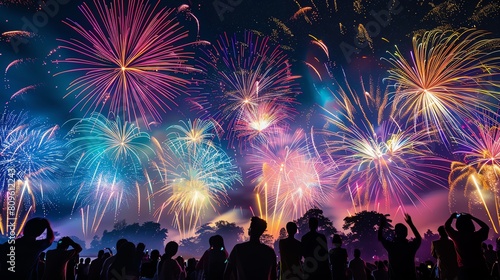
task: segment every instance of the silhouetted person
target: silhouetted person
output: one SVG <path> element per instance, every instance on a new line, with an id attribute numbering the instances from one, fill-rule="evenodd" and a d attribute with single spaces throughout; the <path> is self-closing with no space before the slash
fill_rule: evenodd
<path id="1" fill-rule="evenodd" d="M 395 236 L 393 241 L 388 240 L 383 237 L 383 228 L 385 228 L 387 224 L 386 216 L 382 216 L 379 226 L 378 235 L 378 239 L 387 251 L 389 260 L 389 274 L 391 280 L 416 280 L 415 257 L 416 252 L 420 246 L 422 238 L 412 221 L 410 215 L 405 214 L 405 221 L 410 227 L 415 237 L 412 241 L 407 240 L 408 230 L 404 224 L 399 223 L 395 225 L 394 232 Z"/>
<path id="2" fill-rule="evenodd" d="M 309 227 L 310 231 L 303 236 L 301 240 L 304 259 L 304 264 L 303 269 L 306 279 L 330 279 L 331 275 L 329 261 L 328 247 L 325 235 L 317 232 L 318 224 L 318 219 L 312 216 L 309 220 Z"/>
<path id="3" fill-rule="evenodd" d="M 298 230 L 297 225 L 293 222 L 289 222 L 286 224 L 286 228 L 288 235 L 288 237 L 279 241 L 280 263 L 280 280 L 293 279 L 303 279 L 303 274 L 301 264 L 302 255 L 301 246 L 301 242 L 294 237 Z"/>
<path id="4" fill-rule="evenodd" d="M 229 257 L 224 276 L 224 280 L 276 280 L 276 256 L 273 249 L 266 245 L 260 242 L 260 238 L 266 229 L 267 225 L 266 221 L 257 217 L 252 217 L 248 233 L 250 237 L 249 241 L 235 245 Z"/>
<path id="5" fill-rule="evenodd" d="M 458 269 L 457 258 L 453 242 L 449 239 L 444 226 L 441 226 L 437 229 L 440 236 L 440 239 L 432 241 L 431 248 L 431 255 L 437 259 L 437 266 L 439 273 L 439 279 L 445 280 L 455 279 L 458 273 Z"/>
<path id="6" fill-rule="evenodd" d="M 0 279 L 30 279 L 30 277 L 36 273 L 36 266 L 38 262 L 39 254 L 50 246 L 54 239 L 54 234 L 48 220 L 44 218 L 33 218 L 26 222 L 23 232 L 23 236 L 14 240 L 13 238 L 0 246 Z M 42 240 L 37 240 L 35 239 L 47 229 L 46 238 Z M 13 262 L 9 263 L 12 257 L 16 258 Z"/>
<path id="7" fill-rule="evenodd" d="M 34 279 L 41 280 L 43 276 L 45 269 L 45 257 L 46 253 L 45 252 L 41 252 L 39 256 L 38 263 L 37 262 L 36 276 L 37 274 L 36 278 L 31 278 Z"/>
<path id="8" fill-rule="evenodd" d="M 66 272 L 66 280 L 75 280 L 76 278 L 76 270 L 79 258 L 79 253 L 72 258 L 68 260 Z"/>
<path id="9" fill-rule="evenodd" d="M 374 280 L 389 280 L 389 274 L 385 265 L 384 262 L 380 261 L 378 262 L 377 263 L 377 269 L 376 269 L 372 271 L 372 275 Z"/>
<path id="10" fill-rule="evenodd" d="M 135 245 L 131 242 L 126 242 L 117 249 L 116 257 L 108 269 L 107 278 L 109 280 L 135 279 L 139 279 L 140 275 L 139 268 L 137 265 L 136 254 L 136 250 Z"/>
<path id="11" fill-rule="evenodd" d="M 109 267 L 110 267 L 113 262 L 116 258 L 116 255 L 111 255 L 110 257 L 106 258 L 106 259 L 103 264 L 102 267 L 100 274 L 100 280 L 107 280 Z M 127 239 L 121 238 L 123 239 L 119 239 L 116 244 L 116 249 L 117 249 L 129 241 L 125 240 Z"/>
<path id="12" fill-rule="evenodd" d="M 210 251 L 212 250 L 213 246 L 213 240 L 214 236 L 211 236 L 209 239 L 209 249 L 206 250 L 198 262 L 196 266 L 196 270 L 201 271 L 201 272 L 203 275 L 203 277 L 207 277 L 204 275 L 208 273 L 207 272 L 209 268 L 209 259 Z"/>
<path id="13" fill-rule="evenodd" d="M 91 280 L 98 280 L 99 278 L 100 272 L 105 259 L 104 258 L 104 250 L 100 250 L 99 249 L 97 258 L 92 261 L 89 268 L 89 273 L 88 278 Z"/>
<path id="14" fill-rule="evenodd" d="M 204 273 L 205 279 L 210 280 L 219 280 L 223 278 L 225 268 L 228 257 L 228 253 L 226 249 L 225 249 L 223 237 L 219 235 L 216 235 L 211 238 L 212 247 L 208 251 L 207 258 L 205 259 L 206 265 L 204 269 Z"/>
<path id="15" fill-rule="evenodd" d="M 175 241 L 171 241 L 166 244 L 165 248 L 165 252 L 159 265 L 158 272 L 158 280 L 178 280 L 180 276 L 181 272 L 181 268 L 176 260 L 172 259 L 175 254 L 177 253 L 178 249 L 178 245 Z"/>
<path id="16" fill-rule="evenodd" d="M 153 250 L 151 253 L 149 261 L 143 263 L 141 267 L 141 276 L 146 279 L 153 279 L 156 273 L 159 260 L 160 256 L 160 254 L 158 250 Z"/>
<path id="17" fill-rule="evenodd" d="M 349 263 L 349 269 L 351 270 L 352 274 L 352 280 L 367 280 L 367 278 L 366 269 L 367 269 L 365 261 L 361 259 L 361 252 L 359 249 L 355 249 L 354 252 L 354 257 Z"/>
<path id="18" fill-rule="evenodd" d="M 491 271 L 492 268 L 494 263 L 496 262 L 496 253 L 493 249 L 493 245 L 489 244 L 488 243 L 486 251 L 484 252 L 484 256 L 488 267 L 488 271 Z"/>
<path id="19" fill-rule="evenodd" d="M 177 256 L 175 260 L 176 260 L 179 265 L 180 269 L 181 267 L 181 272 L 179 276 L 179 280 L 185 280 L 186 277 L 185 264 L 184 258 L 181 256 Z"/>
<path id="20" fill-rule="evenodd" d="M 341 248 L 342 242 L 341 235 L 335 234 L 332 239 L 332 243 L 334 247 L 329 252 L 330 264 L 331 262 L 333 280 L 346 280 L 346 272 L 348 260 L 348 254 L 346 248 Z"/>
<path id="21" fill-rule="evenodd" d="M 66 280 L 67 276 L 68 262 L 76 257 L 77 257 L 78 253 L 82 251 L 82 247 L 78 244 L 74 242 L 70 237 L 64 237 L 59 240 L 56 249 L 47 251 L 46 256 L 46 266 L 44 275 L 42 279 L 47 280 Z M 67 250 L 70 246 L 74 249 Z M 69 269 L 74 269 L 74 263 L 73 267 L 69 267 Z"/>
<path id="22" fill-rule="evenodd" d="M 140 271 L 142 263 L 143 260 L 146 255 L 145 251 L 146 245 L 143 243 L 141 242 L 137 244 L 136 249 L 136 260 L 137 270 Z"/>
<path id="23" fill-rule="evenodd" d="M 85 280 L 89 279 L 89 272 L 91 260 L 88 256 L 84 261 L 83 265 L 78 267 L 77 278 L 77 280 Z"/>
<path id="24" fill-rule="evenodd" d="M 458 271 L 458 280 L 473 279 L 487 279 L 489 272 L 483 254 L 481 247 L 482 242 L 486 240 L 489 232 L 489 228 L 487 224 L 469 214 L 461 214 L 453 213 L 445 224 L 446 231 L 454 243 L 457 256 L 459 270 Z M 474 220 L 481 228 L 476 232 L 473 222 Z M 451 225 L 456 217 L 456 231 Z"/>
<path id="25" fill-rule="evenodd" d="M 85 259 L 81 258 L 80 257 L 79 262 L 76 267 L 76 279 L 79 280 L 79 277 L 80 271 L 83 271 L 84 261 L 84 260 Z"/>
<path id="26" fill-rule="evenodd" d="M 187 272 L 187 280 L 196 280 L 196 268 L 197 262 L 195 258 L 189 258 L 187 261 L 186 274 Z M 224 262 L 224 266 L 225 268 L 225 264 Z M 222 277 L 218 279 L 222 279 Z"/>

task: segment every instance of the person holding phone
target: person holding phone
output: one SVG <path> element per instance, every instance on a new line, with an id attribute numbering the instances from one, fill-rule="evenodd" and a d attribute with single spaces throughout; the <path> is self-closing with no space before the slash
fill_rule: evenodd
<path id="1" fill-rule="evenodd" d="M 445 229 L 448 235 L 453 241 L 457 255 L 458 269 L 458 280 L 479 279 L 487 279 L 489 275 L 488 270 L 481 246 L 482 242 L 488 239 L 489 227 L 486 223 L 471 215 L 466 213 L 453 213 L 445 223 Z M 475 227 L 473 222 L 477 223 L 480 227 L 479 231 L 475 231 Z M 452 223 L 456 218 L 456 223 L 455 224 L 456 230 L 452 227 Z"/>

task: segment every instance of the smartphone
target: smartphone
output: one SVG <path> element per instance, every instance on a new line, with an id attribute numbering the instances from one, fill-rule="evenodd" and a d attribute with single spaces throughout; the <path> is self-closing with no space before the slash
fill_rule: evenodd
<path id="1" fill-rule="evenodd" d="M 461 213 L 457 213 L 456 215 L 456 219 L 457 218 L 461 216 Z"/>

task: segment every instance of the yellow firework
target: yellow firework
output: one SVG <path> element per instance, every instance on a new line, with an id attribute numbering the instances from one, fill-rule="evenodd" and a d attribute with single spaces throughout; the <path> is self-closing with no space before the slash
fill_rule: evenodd
<path id="1" fill-rule="evenodd" d="M 499 83 L 494 81 L 494 77 L 498 77 L 500 57 L 498 53 L 498 39 L 489 39 L 486 32 L 470 29 L 455 31 L 437 29 L 413 37 L 413 49 L 408 59 L 399 49 L 387 60 L 392 66 L 387 79 L 395 84 L 393 107 L 398 109 L 399 114 L 404 117 L 409 116 L 409 120 L 416 125 L 422 122 L 429 133 L 433 131 L 434 136 L 438 135 L 444 142 L 449 143 L 448 137 L 459 131 L 462 118 L 470 116 L 481 111 L 490 111 L 493 98 L 497 98 Z"/>

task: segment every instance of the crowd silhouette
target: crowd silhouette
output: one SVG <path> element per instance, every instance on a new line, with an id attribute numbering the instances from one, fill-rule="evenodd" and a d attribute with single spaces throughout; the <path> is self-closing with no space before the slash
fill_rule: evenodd
<path id="1" fill-rule="evenodd" d="M 42 218 L 34 218 L 26 222 L 22 236 L 0 245 L 0 279 L 13 280 L 188 280 L 295 280 L 303 279 L 320 280 L 425 280 L 437 279 L 448 280 L 500 280 L 500 237 L 497 241 L 497 251 L 493 250 L 493 245 L 484 243 L 488 239 L 489 228 L 486 223 L 467 213 L 453 213 L 445 223 L 438 228 L 439 239 L 432 241 L 431 254 L 436 260 L 436 265 L 430 261 L 417 264 L 415 256 L 422 242 L 422 238 L 408 213 L 404 218 L 407 225 L 398 222 L 392 230 L 385 215 L 381 215 L 378 225 L 378 240 L 386 251 L 387 260 L 378 260 L 373 263 L 362 258 L 362 252 L 359 248 L 353 249 L 353 257 L 349 259 L 348 250 L 342 247 L 342 235 L 334 234 L 331 240 L 332 246 L 329 251 L 327 237 L 318 231 L 318 219 L 314 217 L 309 218 L 309 231 L 299 240 L 294 237 L 298 231 L 297 223 L 291 222 L 286 223 L 287 237 L 279 240 L 279 257 L 271 247 L 260 241 L 267 228 L 266 220 L 253 216 L 248 230 L 249 240 L 234 246 L 230 253 L 226 250 L 222 235 L 213 235 L 209 240 L 208 248 L 199 259 L 191 258 L 187 260 L 177 255 L 179 246 L 174 240 L 167 243 L 162 254 L 156 249 L 149 252 L 144 243 L 135 244 L 125 239 L 117 240 L 115 254 L 111 248 L 100 249 L 95 259 L 79 257 L 83 247 L 68 237 L 59 238 L 55 249 L 46 251 L 52 244 L 55 238 L 49 220 Z M 408 240 L 408 226 L 414 237 Z"/>

